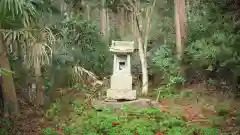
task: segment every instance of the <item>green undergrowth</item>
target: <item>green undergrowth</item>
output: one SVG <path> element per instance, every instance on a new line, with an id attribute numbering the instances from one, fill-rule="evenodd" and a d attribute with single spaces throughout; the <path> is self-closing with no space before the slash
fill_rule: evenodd
<path id="1" fill-rule="evenodd" d="M 60 108 L 61 104 L 56 104 L 51 108 L 47 111 L 55 114 L 53 115 L 48 115 L 55 123 L 50 127 L 42 130 L 42 135 L 57 135 L 61 134 L 66 135 L 122 135 L 177 135 L 218 135 L 218 130 L 214 128 L 202 128 L 197 125 L 191 124 L 181 119 L 181 117 L 171 115 L 161 111 L 161 108 L 149 108 L 147 109 L 133 108 L 126 106 L 118 110 L 105 109 L 101 111 L 97 111 L 93 109 L 86 109 L 86 106 L 79 101 L 72 101 L 68 103 L 72 110 L 68 114 L 60 115 L 62 111 L 67 110 L 61 107 Z"/>
<path id="2" fill-rule="evenodd" d="M 11 131 L 13 124 L 12 126 L 12 121 L 6 118 L 2 117 L 0 119 L 0 135 L 9 135 L 10 129 Z"/>

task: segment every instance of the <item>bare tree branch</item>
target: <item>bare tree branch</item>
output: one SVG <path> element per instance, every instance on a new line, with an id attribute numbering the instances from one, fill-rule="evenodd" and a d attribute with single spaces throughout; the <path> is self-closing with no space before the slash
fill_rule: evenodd
<path id="1" fill-rule="evenodd" d="M 156 0 L 154 0 L 153 3 L 153 4 L 150 10 L 148 10 L 147 15 L 147 21 L 146 26 L 147 24 L 146 29 L 146 30 L 144 42 L 144 53 L 147 54 L 147 46 L 149 35 L 151 22 L 150 22 L 152 17 L 153 11 L 154 13 L 154 9 L 156 2 Z"/>
<path id="2" fill-rule="evenodd" d="M 133 12 L 134 11 L 130 9 L 123 1 L 124 0 L 120 0 L 123 5 L 125 8 L 126 9 L 129 11 Z"/>

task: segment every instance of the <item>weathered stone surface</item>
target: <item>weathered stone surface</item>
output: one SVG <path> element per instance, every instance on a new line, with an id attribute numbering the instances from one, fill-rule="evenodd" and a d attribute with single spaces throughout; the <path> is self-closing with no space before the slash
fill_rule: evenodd
<path id="1" fill-rule="evenodd" d="M 95 109 L 99 110 L 108 109 L 120 109 L 126 105 L 127 105 L 134 108 L 146 108 L 157 107 L 158 105 L 159 104 L 155 102 L 150 100 L 151 99 L 139 99 L 132 101 L 116 102 L 108 102 L 101 100 L 94 100 L 96 99 L 92 100 L 92 105 Z"/>
<path id="2" fill-rule="evenodd" d="M 134 46 L 134 41 L 112 41 L 112 44 L 110 48 L 110 51 L 116 53 L 130 53 L 134 52 L 135 47 Z"/>
<path id="3" fill-rule="evenodd" d="M 131 74 L 127 74 L 121 73 L 123 74 L 113 74 L 111 77 L 111 89 L 113 90 L 117 89 L 124 90 L 132 90 L 132 76 Z"/>
<path id="4" fill-rule="evenodd" d="M 136 90 L 114 90 L 111 89 L 107 90 L 107 99 L 122 100 L 135 100 L 136 98 Z"/>

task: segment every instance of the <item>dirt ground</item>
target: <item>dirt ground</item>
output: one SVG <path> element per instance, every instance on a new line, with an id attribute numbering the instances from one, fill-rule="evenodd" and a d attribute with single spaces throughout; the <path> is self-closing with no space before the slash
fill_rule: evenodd
<path id="1" fill-rule="evenodd" d="M 201 88 L 195 89 L 190 88 L 192 89 L 185 89 L 184 92 L 188 92 L 192 93 L 192 96 L 188 97 L 179 97 L 171 99 L 164 99 L 160 101 L 160 106 L 162 106 L 162 111 L 164 111 L 173 115 L 180 115 L 185 121 L 199 124 L 200 126 L 207 127 L 214 127 L 220 129 L 222 132 L 231 134 L 232 135 L 239 135 L 240 133 L 240 123 L 237 115 L 239 115 L 240 110 L 240 100 L 238 99 L 229 98 L 225 98 L 221 95 L 219 95 L 212 91 L 211 92 L 207 91 L 203 91 Z M 224 109 L 227 111 L 225 115 L 219 115 L 218 112 L 218 106 L 222 106 L 223 104 L 225 107 Z"/>

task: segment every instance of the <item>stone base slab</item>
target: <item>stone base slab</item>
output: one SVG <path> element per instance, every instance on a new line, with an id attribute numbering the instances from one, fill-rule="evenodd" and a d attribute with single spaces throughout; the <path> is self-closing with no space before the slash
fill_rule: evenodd
<path id="1" fill-rule="evenodd" d="M 131 101 L 117 102 L 107 102 L 103 100 L 99 100 L 93 99 L 92 101 L 92 105 L 96 110 L 113 109 L 120 109 L 124 107 L 126 105 L 130 107 L 137 108 L 146 108 L 157 107 L 159 106 L 158 102 L 151 101 L 150 99 L 139 99 Z"/>
<path id="2" fill-rule="evenodd" d="M 135 100 L 136 98 L 136 90 L 116 90 L 108 89 L 107 92 L 107 99 L 112 100 L 112 99 L 115 100 Z"/>
<path id="3" fill-rule="evenodd" d="M 130 74 L 120 73 L 116 73 L 112 75 L 111 78 L 111 85 L 110 83 L 111 88 L 109 88 L 114 90 L 117 89 L 129 90 L 132 90 L 132 75 Z"/>

